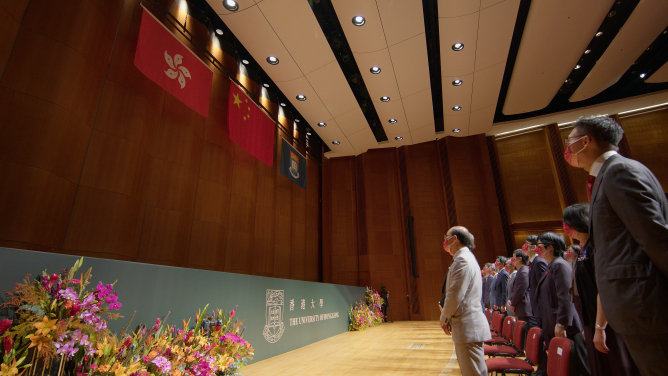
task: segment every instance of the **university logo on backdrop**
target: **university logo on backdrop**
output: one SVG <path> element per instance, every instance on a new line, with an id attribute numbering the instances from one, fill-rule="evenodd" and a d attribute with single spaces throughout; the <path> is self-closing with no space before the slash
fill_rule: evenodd
<path id="1" fill-rule="evenodd" d="M 154 17 L 151 13 L 144 8 L 143 12 L 136 52 L 134 61 L 135 65 L 143 74 L 186 105 L 204 117 L 208 117 L 211 87 L 213 76 L 213 71 L 196 56 Z"/>
<path id="2" fill-rule="evenodd" d="M 266 292 L 266 297 L 265 326 L 263 331 L 263 335 L 266 340 L 271 343 L 276 343 L 282 336 L 285 330 L 285 326 L 283 321 L 284 301 L 284 290 L 276 290 L 268 289 Z"/>

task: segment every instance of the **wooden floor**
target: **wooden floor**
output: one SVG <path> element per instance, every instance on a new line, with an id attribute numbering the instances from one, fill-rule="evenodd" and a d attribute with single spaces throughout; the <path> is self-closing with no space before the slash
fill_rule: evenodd
<path id="1" fill-rule="evenodd" d="M 454 351 L 454 347 L 451 337 L 445 335 L 436 321 L 426 322 L 405 321 L 401 322 L 387 323 L 359 332 L 347 332 L 283 354 L 248 365 L 242 370 L 243 376 L 266 375 L 430 375 L 457 376 L 461 375 Z M 417 349 L 410 349 L 411 345 Z"/>

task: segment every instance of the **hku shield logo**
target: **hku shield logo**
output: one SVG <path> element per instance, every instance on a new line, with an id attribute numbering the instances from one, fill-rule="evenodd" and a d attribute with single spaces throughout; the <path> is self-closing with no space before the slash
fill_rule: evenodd
<path id="1" fill-rule="evenodd" d="M 291 174 L 295 179 L 299 179 L 299 158 L 297 154 L 292 151 L 290 151 L 291 165 L 289 169 L 289 170 Z"/>
<path id="2" fill-rule="evenodd" d="M 276 343 L 281 337 L 285 330 L 285 326 L 283 322 L 284 296 L 284 290 L 272 290 L 268 289 L 266 292 L 266 312 L 265 310 L 266 321 L 263 333 L 266 340 L 271 343 Z"/>

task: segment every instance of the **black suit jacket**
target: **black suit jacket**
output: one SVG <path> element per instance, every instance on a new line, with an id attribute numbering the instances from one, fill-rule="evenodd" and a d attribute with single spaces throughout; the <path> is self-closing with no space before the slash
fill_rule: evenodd
<path id="1" fill-rule="evenodd" d="M 529 292 L 529 270 L 528 266 L 522 266 L 516 273 L 512 294 L 508 299 L 511 301 L 511 305 L 515 308 L 515 315 L 518 317 L 527 317 L 532 315 Z"/>
<path id="2" fill-rule="evenodd" d="M 508 272 L 503 268 L 497 275 L 497 280 L 494 286 L 495 300 L 494 304 L 500 307 L 506 305 L 507 299 L 507 286 L 509 278 Z"/>
<path id="3" fill-rule="evenodd" d="M 482 299 L 484 304 L 489 304 L 490 302 L 490 294 L 491 284 L 493 279 L 494 278 L 488 275 L 483 280 L 483 295 Z"/>
<path id="4" fill-rule="evenodd" d="M 539 256 L 535 256 L 533 260 L 529 265 L 529 288 L 530 302 L 533 316 L 540 319 L 541 315 L 541 311 L 539 307 L 538 298 L 538 292 L 537 287 L 539 282 L 544 275 L 548 265 L 546 261 Z M 540 320 L 538 323 L 540 324 Z"/>
<path id="5" fill-rule="evenodd" d="M 597 285 L 603 309 L 609 322 L 616 331 L 622 334 L 668 334 L 668 328 L 668 239 L 668 204 L 662 187 L 650 170 L 640 163 L 617 154 L 610 157 L 603 165 L 597 176 L 592 190 L 590 214 L 590 240 L 595 251 L 595 269 Z"/>
<path id="6" fill-rule="evenodd" d="M 560 324 L 565 325 L 567 334 L 570 335 L 583 330 L 580 321 L 570 296 L 569 291 L 572 269 L 568 262 L 560 257 L 556 257 L 549 265 L 547 269 L 547 274 L 544 274 L 537 287 L 539 292 L 538 296 L 538 300 L 541 310 L 542 328 L 547 334 L 546 338 L 552 338 L 555 334 L 555 324 Z"/>

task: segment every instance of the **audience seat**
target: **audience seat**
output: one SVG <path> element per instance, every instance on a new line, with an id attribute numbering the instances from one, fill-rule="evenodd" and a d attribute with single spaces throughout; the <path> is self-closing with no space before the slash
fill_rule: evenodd
<path id="1" fill-rule="evenodd" d="M 492 346 L 486 345 L 484 347 L 484 354 L 493 357 L 501 356 L 504 357 L 513 357 L 520 356 L 524 354 L 523 342 L 525 329 L 525 326 L 529 326 L 523 321 L 517 321 L 514 325 L 512 342 L 507 345 Z"/>
<path id="2" fill-rule="evenodd" d="M 556 337 L 551 339 L 548 353 L 547 372 L 549 376 L 570 376 L 570 357 L 572 340 L 566 338 Z"/>
<path id="3" fill-rule="evenodd" d="M 511 316 L 506 316 L 505 318 L 501 317 L 496 319 L 502 321 L 502 326 L 501 324 L 502 330 L 499 337 L 493 337 L 489 340 L 483 342 L 487 345 L 504 345 L 508 344 L 513 336 L 513 329 L 515 321 L 515 317 Z"/>
<path id="4" fill-rule="evenodd" d="M 538 364 L 539 360 L 539 355 L 541 343 L 541 329 L 534 327 L 529 330 L 526 343 L 526 359 L 503 357 L 490 358 L 486 360 L 486 363 L 489 373 L 502 374 L 502 375 L 511 374 L 519 374 L 530 375 L 534 370 L 534 365 Z"/>

